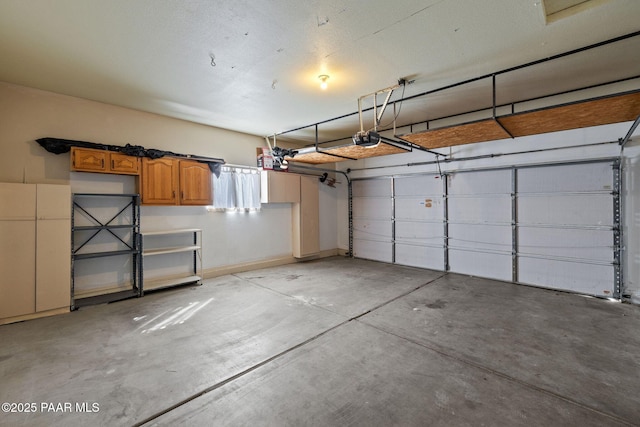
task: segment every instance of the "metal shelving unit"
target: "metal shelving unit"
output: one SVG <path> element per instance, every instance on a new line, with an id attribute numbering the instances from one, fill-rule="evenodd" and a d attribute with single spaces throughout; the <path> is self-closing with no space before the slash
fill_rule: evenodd
<path id="1" fill-rule="evenodd" d="M 202 229 L 175 229 L 173 230 L 167 230 L 153 231 L 140 233 L 139 246 L 141 252 L 140 271 L 139 282 L 143 292 L 146 290 L 152 290 L 191 283 L 201 283 L 203 277 L 202 254 Z M 151 280 L 145 282 L 144 277 L 144 268 L 143 264 L 146 257 L 180 253 L 184 253 L 189 252 L 193 253 L 191 274 L 175 277 Z M 192 237 L 187 244 L 175 246 L 154 246 L 147 248 L 144 245 L 144 240 L 151 236 L 164 237 L 181 234 Z"/>
<path id="2" fill-rule="evenodd" d="M 74 193 L 73 197 L 71 222 L 72 226 L 71 251 L 71 275 L 72 279 L 71 290 L 72 299 L 71 304 L 71 310 L 83 306 L 116 301 L 128 298 L 142 296 L 142 288 L 139 283 L 141 259 L 139 232 L 140 228 L 140 198 L 138 194 L 108 194 Z M 131 288 L 125 291 L 114 292 L 83 298 L 75 299 L 75 262 L 82 260 L 105 257 L 124 256 L 131 256 Z M 89 203 L 92 200 L 105 199 L 115 201 L 119 199 L 124 201 L 124 206 L 115 215 L 111 215 L 107 221 L 98 219 L 98 214 L 94 212 L 97 208 Z M 111 250 L 90 250 L 91 243 L 96 243 L 96 236 L 107 233 L 113 241 L 123 249 Z M 78 212 L 92 224 L 88 225 L 78 225 Z M 124 238 L 117 231 L 129 232 L 128 236 Z M 125 223 L 115 224 L 121 220 Z"/>

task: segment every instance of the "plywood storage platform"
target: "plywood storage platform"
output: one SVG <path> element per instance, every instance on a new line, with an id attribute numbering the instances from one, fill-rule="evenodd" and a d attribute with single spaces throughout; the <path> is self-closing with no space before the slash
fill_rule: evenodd
<path id="1" fill-rule="evenodd" d="M 635 92 L 609 96 L 501 116 L 447 127 L 432 129 L 417 133 L 402 135 L 401 139 L 428 149 L 433 149 L 524 136 L 617 123 L 635 120 L 640 114 L 640 90 Z M 401 149 L 380 143 L 377 147 L 366 148 L 353 145 L 347 145 L 324 150 L 328 154 L 320 153 L 296 154 L 294 161 L 313 164 L 332 163 L 348 159 L 327 155 L 332 154 L 357 159 L 388 155 L 405 152 Z"/>
<path id="2" fill-rule="evenodd" d="M 489 141 L 510 138 L 510 136 L 495 119 L 487 119 L 481 121 L 446 127 L 400 137 L 404 140 L 430 149 L 446 147 L 465 144 Z"/>
<path id="3" fill-rule="evenodd" d="M 515 114 L 498 118 L 498 120 L 509 132 L 514 137 L 523 136 L 616 123 L 635 120 L 640 114 L 640 92 L 623 95 L 601 98 L 589 101 L 574 103 L 556 107 Z"/>
<path id="4" fill-rule="evenodd" d="M 294 159 L 288 158 L 290 160 L 306 163 L 320 164 L 323 163 L 330 163 L 352 159 L 360 159 L 401 153 L 406 152 L 406 150 L 382 143 L 372 147 L 365 147 L 353 145 L 322 149 L 322 153 L 316 152 L 305 154 L 297 154 Z M 334 154 L 342 157 L 337 157 L 330 154 Z"/>

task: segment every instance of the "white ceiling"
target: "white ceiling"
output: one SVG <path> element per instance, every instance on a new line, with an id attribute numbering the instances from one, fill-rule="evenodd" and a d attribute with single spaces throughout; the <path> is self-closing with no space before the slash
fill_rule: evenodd
<path id="1" fill-rule="evenodd" d="M 400 76 L 416 80 L 406 88 L 406 96 L 504 69 L 640 30 L 640 0 L 594 0 L 583 11 L 547 25 L 541 0 L 357 0 L 273 0 L 269 1 L 229 0 L 0 0 L 0 80 L 262 136 L 284 131 L 357 111 L 358 97 L 395 84 Z M 612 56 L 586 55 L 577 65 L 590 67 L 604 76 L 613 69 L 638 68 L 640 50 L 627 44 Z M 554 68 L 536 74 L 535 84 L 539 87 L 557 80 Z M 463 90 L 454 91 L 446 108 L 453 110 L 469 100 Z M 328 90 L 319 90 L 319 74 L 330 74 Z M 408 114 L 412 103 L 406 103 L 401 114 Z M 590 75 L 596 81 L 602 77 Z"/>

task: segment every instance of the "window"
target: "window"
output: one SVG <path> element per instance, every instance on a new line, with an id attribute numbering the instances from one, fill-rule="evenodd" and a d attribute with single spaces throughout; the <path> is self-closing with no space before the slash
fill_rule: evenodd
<path id="1" fill-rule="evenodd" d="M 223 166 L 219 177 L 213 176 L 213 208 L 217 210 L 256 210 L 260 208 L 260 175 L 257 169 L 246 167 L 247 168 L 239 167 Z"/>

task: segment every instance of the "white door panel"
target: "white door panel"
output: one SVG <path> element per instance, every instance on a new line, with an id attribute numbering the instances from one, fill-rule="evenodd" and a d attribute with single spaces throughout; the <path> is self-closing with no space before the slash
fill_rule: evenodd
<path id="1" fill-rule="evenodd" d="M 475 197 L 453 198 L 449 199 L 449 218 L 451 222 L 460 221 L 465 221 L 477 223 L 511 223 L 511 197 Z"/>
<path id="2" fill-rule="evenodd" d="M 392 234 L 392 227 L 390 221 L 361 219 L 354 219 L 353 224 L 353 235 L 354 239 L 361 239 L 378 240 L 391 242 Z"/>
<path id="3" fill-rule="evenodd" d="M 444 217 L 443 197 L 439 197 L 417 198 L 396 198 L 395 203 L 395 218 L 398 220 L 405 220 L 442 221 Z"/>
<path id="4" fill-rule="evenodd" d="M 511 255 L 502 255 L 490 253 L 485 253 L 473 251 L 449 250 L 449 257 L 450 271 L 457 273 L 508 281 L 512 281 L 512 259 Z"/>
<path id="5" fill-rule="evenodd" d="M 392 261 L 392 242 L 382 242 L 354 239 L 354 256 L 358 258 L 362 258 L 391 263 Z"/>
<path id="6" fill-rule="evenodd" d="M 352 186 L 352 190 L 354 197 L 391 197 L 392 193 L 391 179 L 373 179 L 371 180 L 365 180 L 353 181 Z"/>
<path id="7" fill-rule="evenodd" d="M 448 194 L 453 195 L 469 195 L 488 194 L 511 193 L 511 170 L 495 170 L 493 171 L 483 171 L 459 173 L 452 174 L 448 179 Z"/>
<path id="8" fill-rule="evenodd" d="M 389 198 L 353 198 L 353 217 L 365 218 L 391 219 L 392 211 L 392 200 Z"/>
<path id="9" fill-rule="evenodd" d="M 442 247 L 427 247 L 396 243 L 395 250 L 396 263 L 398 264 L 437 270 L 443 270 L 444 266 L 444 253 Z"/>
<path id="10" fill-rule="evenodd" d="M 519 259 L 519 281 L 523 283 L 576 292 L 607 297 L 613 295 L 613 289 L 612 285 L 614 276 L 613 267 L 604 265 L 594 265 L 582 263 L 575 263 L 523 257 Z"/>
<path id="11" fill-rule="evenodd" d="M 442 196 L 443 188 L 442 181 L 438 175 L 421 175 L 414 177 L 404 177 L 396 178 L 394 181 L 395 196 L 399 197 L 406 196 L 419 196 L 430 197 L 438 195 Z"/>

